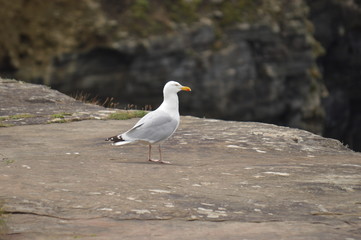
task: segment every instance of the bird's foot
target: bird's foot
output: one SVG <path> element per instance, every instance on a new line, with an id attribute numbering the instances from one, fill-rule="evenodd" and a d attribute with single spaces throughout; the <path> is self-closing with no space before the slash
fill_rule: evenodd
<path id="1" fill-rule="evenodd" d="M 148 160 L 148 161 L 156 163 L 167 164 L 172 164 L 170 162 L 166 161 L 151 159 Z"/>

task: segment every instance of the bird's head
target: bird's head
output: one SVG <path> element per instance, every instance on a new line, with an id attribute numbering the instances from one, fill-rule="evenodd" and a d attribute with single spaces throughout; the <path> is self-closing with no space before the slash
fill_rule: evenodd
<path id="1" fill-rule="evenodd" d="M 184 91 L 191 91 L 191 88 L 187 87 L 188 86 L 183 86 L 179 83 L 175 81 L 169 81 L 169 83 L 168 81 L 164 87 L 164 91 L 163 89 L 164 93 L 168 92 L 166 93 L 174 92 L 176 93 L 183 90 Z"/>

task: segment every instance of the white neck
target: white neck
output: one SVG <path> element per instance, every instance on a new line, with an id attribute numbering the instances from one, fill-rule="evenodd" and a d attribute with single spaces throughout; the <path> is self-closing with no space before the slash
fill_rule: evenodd
<path id="1" fill-rule="evenodd" d="M 174 114 L 179 115 L 179 102 L 177 93 L 173 93 L 175 92 L 172 93 L 164 94 L 164 98 L 163 102 L 160 106 L 159 109 L 161 109 L 170 113 L 170 114 Z"/>

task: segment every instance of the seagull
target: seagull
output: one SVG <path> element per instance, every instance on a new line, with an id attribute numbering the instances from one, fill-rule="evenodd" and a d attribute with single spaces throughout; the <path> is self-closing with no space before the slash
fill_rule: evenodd
<path id="1" fill-rule="evenodd" d="M 179 125 L 180 121 L 178 95 L 176 94 L 180 91 L 191 91 L 191 88 L 184 86 L 177 82 L 173 81 L 169 81 L 164 85 L 163 94 L 164 98 L 162 104 L 154 111 L 150 112 L 142 118 L 129 130 L 123 133 L 106 139 L 106 141 L 112 141 L 114 145 L 118 146 L 136 142 L 143 142 L 149 145 L 148 161 L 160 163 L 169 164 L 169 162 L 162 160 L 161 143 L 169 138 L 175 132 Z M 155 144 L 158 143 L 159 156 L 159 160 L 153 159 L 151 157 L 152 144 Z"/>

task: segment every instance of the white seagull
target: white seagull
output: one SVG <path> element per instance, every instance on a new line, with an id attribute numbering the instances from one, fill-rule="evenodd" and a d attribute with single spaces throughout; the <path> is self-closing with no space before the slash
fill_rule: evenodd
<path id="1" fill-rule="evenodd" d="M 106 141 L 113 141 L 113 145 L 123 145 L 138 141 L 147 143 L 149 146 L 148 160 L 152 162 L 165 163 L 170 163 L 162 160 L 161 146 L 160 143 L 170 137 L 175 132 L 179 125 L 180 120 L 178 95 L 177 94 L 180 90 L 187 91 L 191 91 L 190 87 L 184 86 L 174 81 L 170 81 L 165 84 L 163 91 L 164 99 L 161 105 L 155 110 L 147 114 L 136 123 L 134 127 L 124 133 L 111 137 L 107 138 Z M 154 143 L 159 143 L 159 160 L 155 160 L 151 158 L 151 148 Z"/>

